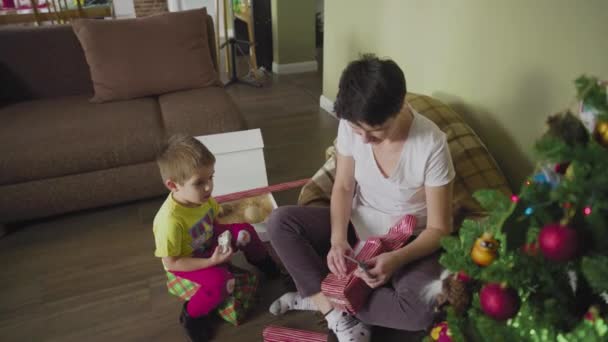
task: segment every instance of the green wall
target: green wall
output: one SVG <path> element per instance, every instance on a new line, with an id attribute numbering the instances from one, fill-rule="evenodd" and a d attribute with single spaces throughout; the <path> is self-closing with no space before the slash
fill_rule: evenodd
<path id="1" fill-rule="evenodd" d="M 315 60 L 315 16 L 316 0 L 271 0 L 273 42 L 273 62 L 279 64 L 286 64 L 311 61 Z"/>
<path id="2" fill-rule="evenodd" d="M 447 103 L 460 113 L 482 138 L 513 185 L 519 186 L 532 167 L 532 147 L 535 140 L 544 130 L 546 117 L 571 105 L 575 95 L 573 80 L 582 72 L 608 79 L 608 0 L 571 1 L 567 0 L 505 0 L 501 1 L 473 0 L 446 1 L 434 0 L 331 0 L 325 2 L 325 17 L 323 94 L 331 100 L 335 99 L 340 74 L 347 63 L 363 52 L 372 52 L 382 57 L 391 57 L 404 69 L 409 91 L 431 95 Z"/>

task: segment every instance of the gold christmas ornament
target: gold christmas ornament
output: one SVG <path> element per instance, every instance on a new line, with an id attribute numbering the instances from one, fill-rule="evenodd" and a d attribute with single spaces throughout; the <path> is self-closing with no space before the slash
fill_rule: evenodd
<path id="1" fill-rule="evenodd" d="M 565 174 L 566 179 L 571 180 L 573 180 L 575 175 L 574 171 L 573 164 L 570 164 L 567 168 Z"/>
<path id="2" fill-rule="evenodd" d="M 608 121 L 598 121 L 595 127 L 594 134 L 594 136 L 595 140 L 603 146 L 608 148 Z"/>
<path id="3" fill-rule="evenodd" d="M 495 259 L 497 255 L 497 251 L 499 243 L 490 233 L 486 232 L 481 237 L 477 238 L 471 251 L 471 257 L 474 262 L 478 265 L 483 267 L 487 266 L 492 263 Z"/>

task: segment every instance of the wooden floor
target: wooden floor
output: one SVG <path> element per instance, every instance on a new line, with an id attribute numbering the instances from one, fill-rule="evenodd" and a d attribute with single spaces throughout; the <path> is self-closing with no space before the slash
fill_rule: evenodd
<path id="1" fill-rule="evenodd" d="M 167 294 L 164 275 L 159 260 L 153 257 L 154 244 L 151 229 L 152 219 L 163 199 L 159 198 L 128 204 L 76 213 L 25 224 L 0 240 L 0 257 L 4 264 L 0 272 L 0 341 L 184 341 L 185 339 L 177 320 L 181 307 L 179 302 Z M 322 79 L 318 73 L 281 77 L 270 77 L 263 88 L 258 89 L 242 85 L 236 85 L 228 88 L 251 128 L 261 128 L 266 147 L 265 154 L 270 184 L 311 176 L 323 161 L 325 148 L 331 144 L 337 128 L 337 121 L 318 107 Z M 281 281 L 262 283 L 259 304 L 247 323 L 237 328 L 218 322 L 216 341 L 260 341 L 262 328 L 271 322 L 296 327 L 321 329 L 314 314 L 309 313 L 291 314 L 279 319 L 267 314 L 268 304 L 287 289 Z M 275 194 L 279 205 L 295 203 L 298 190 Z"/>
<path id="2" fill-rule="evenodd" d="M 75 213 L 24 224 L 0 241 L 0 260 L 4 261 L 0 274 L 0 341 L 186 341 L 177 319 L 182 305 L 167 293 L 161 264 L 153 255 L 154 244 L 151 229 L 152 220 L 163 199 L 159 198 L 133 203 Z M 228 88 L 251 128 L 261 128 L 265 144 L 265 154 L 270 184 L 311 176 L 323 162 L 325 148 L 332 143 L 338 122 L 318 107 L 322 78 L 316 73 L 289 76 L 270 77 L 264 87 L 259 89 L 238 85 Z M 280 318 L 274 317 L 267 313 L 268 304 L 287 289 L 283 281 L 262 281 L 259 303 L 247 322 L 239 327 L 233 327 L 218 320 L 215 341 L 261 341 L 262 328 L 271 323 L 285 326 L 324 331 L 315 313 L 291 313 Z M 295 204 L 298 190 L 275 194 L 279 205 Z M 379 333 L 374 339 L 380 341 L 392 340 Z M 400 341 L 411 339 L 400 334 Z"/>

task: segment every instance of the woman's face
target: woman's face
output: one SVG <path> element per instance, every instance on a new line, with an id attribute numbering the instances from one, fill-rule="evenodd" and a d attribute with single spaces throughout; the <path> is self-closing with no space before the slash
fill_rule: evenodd
<path id="1" fill-rule="evenodd" d="M 349 124 L 352 128 L 354 132 L 362 137 L 364 143 L 377 144 L 387 139 L 391 128 L 394 122 L 396 117 L 390 117 L 386 122 L 381 125 L 377 126 L 371 126 L 365 123 L 359 122 L 357 123 L 349 122 Z"/>

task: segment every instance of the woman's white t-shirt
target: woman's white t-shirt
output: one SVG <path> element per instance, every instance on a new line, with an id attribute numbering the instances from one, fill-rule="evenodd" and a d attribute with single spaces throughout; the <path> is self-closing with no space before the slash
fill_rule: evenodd
<path id="1" fill-rule="evenodd" d="M 404 144 L 398 163 L 393 172 L 388 178 L 384 177 L 377 164 L 370 144 L 364 143 L 361 136 L 355 133 L 346 120 L 340 120 L 336 147 L 339 154 L 354 158 L 356 187 L 351 217 L 352 222 L 360 239 L 365 240 L 370 236 L 386 234 L 392 225 L 408 213 L 417 217 L 416 235 L 426 227 L 427 210 L 426 205 L 425 186 L 435 187 L 447 184 L 454 178 L 455 174 L 445 134 L 430 120 L 410 108 L 414 118 L 407 138 Z"/>

